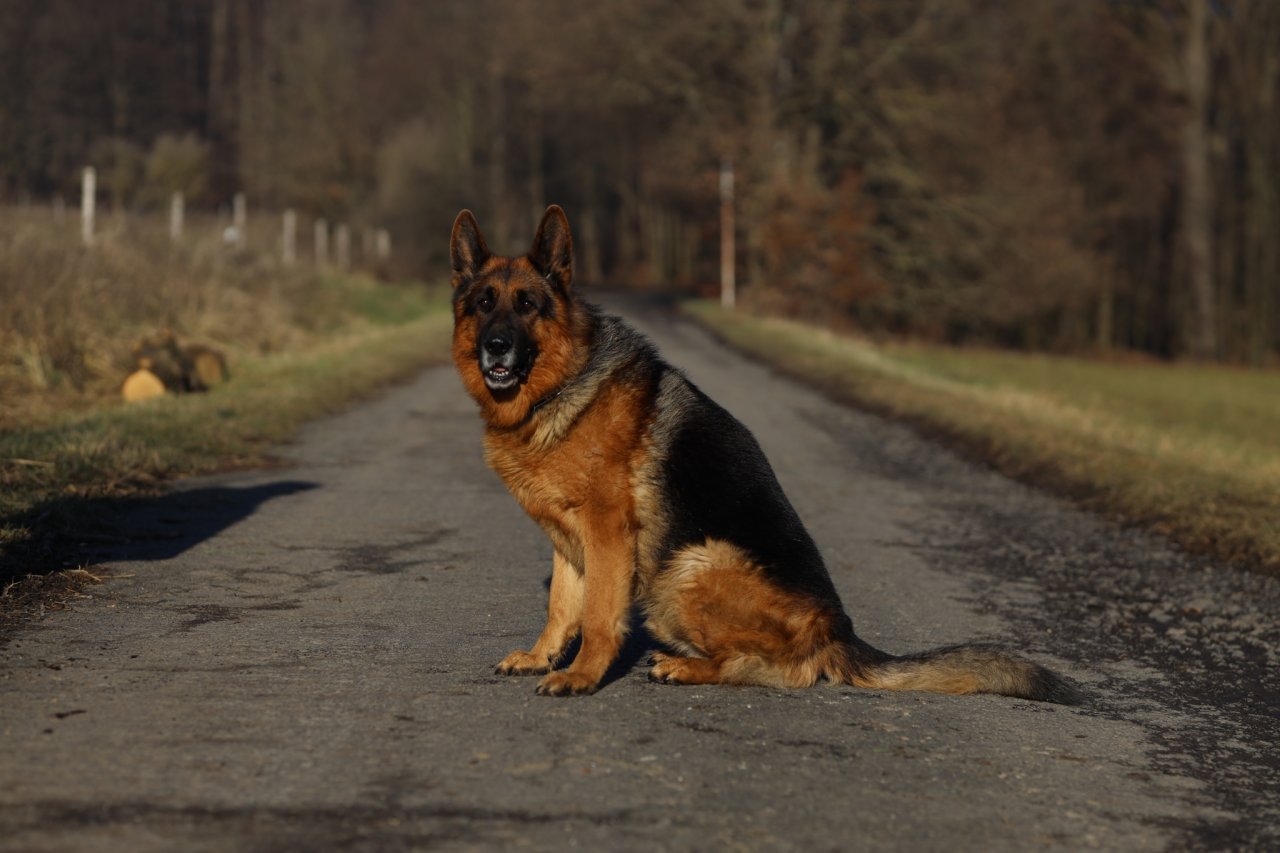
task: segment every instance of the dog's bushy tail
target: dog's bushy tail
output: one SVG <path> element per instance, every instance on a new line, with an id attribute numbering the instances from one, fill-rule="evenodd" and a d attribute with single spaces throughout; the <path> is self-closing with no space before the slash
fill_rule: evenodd
<path id="1" fill-rule="evenodd" d="M 889 655 L 856 638 L 845 646 L 845 658 L 840 673 L 846 683 L 870 689 L 921 691 L 951 694 L 991 693 L 1068 705 L 1080 704 L 1084 698 L 1076 686 L 1046 668 L 985 645 L 955 645 L 903 656 Z"/>

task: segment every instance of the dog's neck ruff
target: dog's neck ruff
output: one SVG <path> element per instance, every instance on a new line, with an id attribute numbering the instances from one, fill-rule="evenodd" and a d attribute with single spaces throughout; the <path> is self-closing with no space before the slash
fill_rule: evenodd
<path id="1" fill-rule="evenodd" d="M 592 347 L 585 364 L 571 374 L 556 391 L 548 393 L 530 407 L 524 423 L 528 423 L 541 411 L 564 395 L 568 409 L 573 410 L 589 404 L 603 378 L 617 369 L 630 351 L 627 347 L 610 346 L 599 348 Z M 600 316 L 595 308 L 588 305 L 586 318 L 593 328 L 593 338 L 598 334 L 600 325 L 607 323 L 616 325 L 632 336 L 640 338 L 618 319 L 611 316 Z M 558 427 L 554 427 L 552 431 L 567 427 L 572 419 Z M 560 420 L 552 419 L 548 427 Z"/>
<path id="2" fill-rule="evenodd" d="M 532 404 L 529 411 L 529 417 L 531 418 L 535 415 L 545 406 L 553 401 L 561 395 L 567 387 L 567 383 Z"/>

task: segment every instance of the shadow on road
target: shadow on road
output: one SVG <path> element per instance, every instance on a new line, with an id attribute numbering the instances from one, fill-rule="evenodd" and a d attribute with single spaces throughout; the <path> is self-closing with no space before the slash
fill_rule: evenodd
<path id="1" fill-rule="evenodd" d="M 0 551 L 0 586 L 29 574 L 44 574 L 70 568 L 87 567 L 110 561 L 146 561 L 170 559 L 252 515 L 263 502 L 315 488 L 318 484 L 297 480 L 284 480 L 241 488 L 218 486 L 175 491 L 158 497 L 134 498 L 92 498 L 69 496 L 46 502 L 10 522 L 31 532 L 28 538 Z"/>

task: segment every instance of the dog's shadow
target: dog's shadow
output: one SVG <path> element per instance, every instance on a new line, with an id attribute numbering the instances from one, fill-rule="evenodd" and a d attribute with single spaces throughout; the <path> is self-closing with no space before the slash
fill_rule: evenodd
<path id="1" fill-rule="evenodd" d="M 651 651 L 662 649 L 662 645 L 654 638 L 645 626 L 644 617 L 638 606 L 633 606 L 628 618 L 628 631 L 619 654 L 609 668 L 599 684 L 599 689 L 603 689 L 609 685 L 625 676 L 646 658 Z M 576 658 L 581 646 L 581 636 L 577 635 L 569 644 L 555 669 L 564 669 Z M 549 595 L 551 579 L 550 574 L 542 582 Z"/>

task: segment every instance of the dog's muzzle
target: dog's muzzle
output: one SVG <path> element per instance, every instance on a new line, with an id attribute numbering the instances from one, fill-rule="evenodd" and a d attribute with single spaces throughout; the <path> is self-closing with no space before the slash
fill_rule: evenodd
<path id="1" fill-rule="evenodd" d="M 522 377 L 519 369 L 517 348 L 512 334 L 504 330 L 495 330 L 485 335 L 480 349 L 479 362 L 486 386 L 497 391 L 510 389 L 518 384 Z"/>

